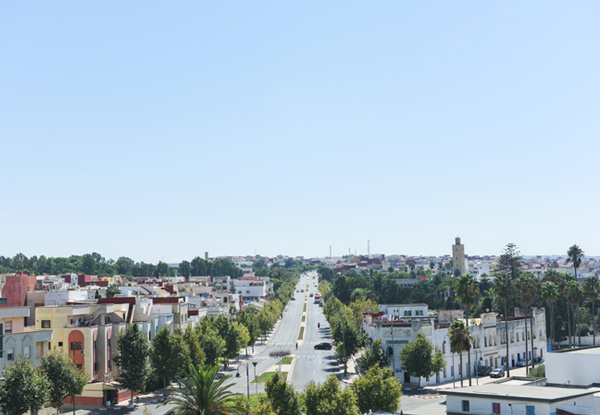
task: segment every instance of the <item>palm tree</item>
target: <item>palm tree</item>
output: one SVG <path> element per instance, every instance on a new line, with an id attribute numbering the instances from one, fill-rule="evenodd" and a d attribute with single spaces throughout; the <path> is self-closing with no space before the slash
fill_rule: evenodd
<path id="1" fill-rule="evenodd" d="M 542 283 L 541 291 L 543 300 L 545 300 L 549 310 L 550 310 L 550 329 L 551 345 L 554 345 L 555 341 L 555 336 L 554 329 L 555 331 L 554 322 L 554 305 L 558 298 L 559 294 L 556 284 L 553 282 L 547 281 Z"/>
<path id="2" fill-rule="evenodd" d="M 456 320 L 450 325 L 449 335 L 451 351 L 459 354 L 460 376 L 461 387 L 463 387 L 463 373 L 462 369 L 463 365 L 462 353 L 466 351 L 470 351 L 471 347 L 471 338 L 469 335 L 469 328 L 465 326 L 464 322 L 460 320 Z"/>
<path id="3" fill-rule="evenodd" d="M 179 378 L 178 380 L 184 388 L 183 391 L 175 390 L 171 392 L 171 396 L 161 405 L 172 404 L 176 406 L 167 411 L 165 415 L 239 415 L 246 414 L 247 410 L 235 403 L 234 398 L 240 395 L 228 390 L 234 385 L 223 386 L 224 382 L 232 376 L 228 375 L 217 380 L 215 379 L 219 366 L 217 365 L 210 367 L 201 367 L 197 370 L 192 364 L 188 367 L 189 373 L 187 378 Z"/>
<path id="4" fill-rule="evenodd" d="M 466 326 L 469 327 L 469 312 L 477 302 L 480 294 L 478 283 L 472 276 L 467 274 L 468 275 L 462 275 L 458 280 L 456 284 L 456 295 L 459 302 L 465 309 Z M 467 373 L 469 378 L 469 386 L 472 386 L 471 367 L 471 362 L 470 349 L 469 347 L 468 358 L 468 369 Z"/>
<path id="5" fill-rule="evenodd" d="M 575 278 L 577 281 L 577 270 L 580 266 L 583 258 L 584 256 L 584 251 L 577 245 L 572 245 L 568 250 L 567 254 L 569 258 L 567 259 L 567 263 L 572 262 L 574 270 Z"/>
<path id="6" fill-rule="evenodd" d="M 567 309 L 568 313 L 569 341 L 569 348 L 573 347 L 572 346 L 571 332 L 571 313 L 569 313 L 570 309 L 572 311 L 574 306 L 579 304 L 581 300 L 581 289 L 579 283 L 573 280 L 570 280 L 566 282 L 565 293 L 567 300 L 568 305 Z"/>
<path id="7" fill-rule="evenodd" d="M 593 335 L 593 345 L 595 346 L 596 319 L 595 310 L 595 303 L 598 299 L 600 295 L 600 281 L 596 277 L 592 275 L 587 278 L 584 282 L 583 291 L 588 300 L 592 303 L 592 313 L 593 329 L 592 327 Z"/>
<path id="8" fill-rule="evenodd" d="M 494 284 L 494 290 L 496 295 L 503 301 L 504 305 L 505 333 L 506 331 L 506 365 L 507 377 L 510 377 L 510 360 L 509 345 L 510 341 L 508 327 L 508 303 L 513 295 L 513 282 L 510 276 L 507 273 L 503 272 L 495 275 Z"/>
<path id="9" fill-rule="evenodd" d="M 530 306 L 534 300 L 534 290 L 532 290 L 532 286 L 534 283 L 535 278 L 529 273 L 523 273 L 518 278 L 518 283 L 521 306 L 525 309 L 526 317 L 529 317 Z M 525 321 L 525 345 L 526 349 L 525 353 L 526 371 L 527 375 L 529 371 L 529 355 L 528 336 L 527 321 Z M 532 325 L 533 316 L 531 316 L 531 335 L 533 338 L 533 323 Z M 533 348 L 531 352 L 532 356 L 532 368 L 533 366 Z"/>

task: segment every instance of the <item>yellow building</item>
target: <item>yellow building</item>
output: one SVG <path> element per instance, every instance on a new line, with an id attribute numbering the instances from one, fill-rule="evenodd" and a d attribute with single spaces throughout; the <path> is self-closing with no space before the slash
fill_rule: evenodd
<path id="1" fill-rule="evenodd" d="M 52 349 L 60 349 L 67 353 L 73 361 L 88 377 L 90 381 L 81 396 L 76 397 L 76 403 L 99 406 L 117 402 L 119 392 L 112 382 L 114 377 L 112 358 L 117 345 L 117 335 L 125 330 L 128 304 L 83 304 L 77 305 L 38 307 L 36 311 L 36 329 L 53 329 L 53 337 L 50 343 Z"/>
<path id="2" fill-rule="evenodd" d="M 452 247 L 452 260 L 453 270 L 458 270 L 460 273 L 460 275 L 465 275 L 467 271 L 466 268 L 466 263 L 464 251 L 464 246 L 461 242 L 460 237 L 455 237 L 455 243 Z"/>

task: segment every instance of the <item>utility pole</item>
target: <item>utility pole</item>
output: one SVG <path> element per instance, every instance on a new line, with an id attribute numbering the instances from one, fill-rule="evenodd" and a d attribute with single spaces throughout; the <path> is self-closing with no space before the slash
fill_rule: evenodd
<path id="1" fill-rule="evenodd" d="M 329 249 L 329 257 L 332 258 L 332 247 L 330 244 Z"/>

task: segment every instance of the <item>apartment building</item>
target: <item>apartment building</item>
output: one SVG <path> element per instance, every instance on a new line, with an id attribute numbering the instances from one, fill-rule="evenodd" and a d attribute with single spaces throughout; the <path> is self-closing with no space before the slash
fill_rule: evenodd
<path id="1" fill-rule="evenodd" d="M 452 353 L 450 349 L 449 326 L 455 320 L 463 320 L 462 310 L 443 310 L 436 314 L 430 313 L 426 304 L 385 304 L 379 306 L 381 311 L 377 313 L 364 313 L 363 318 L 363 329 L 372 340 L 380 339 L 390 359 L 390 366 L 395 376 L 405 383 L 413 383 L 423 385 L 429 385 L 458 379 L 460 374 L 467 377 L 468 369 L 468 361 L 466 353 L 463 357 L 463 364 L 461 368 L 459 356 Z M 484 313 L 478 318 L 469 320 L 469 327 L 472 340 L 471 360 L 472 368 L 471 373 L 475 374 L 478 366 L 505 367 L 507 361 L 506 354 L 506 331 L 504 321 L 495 313 Z M 447 366 L 440 374 L 426 379 L 413 378 L 403 370 L 399 352 L 407 343 L 415 340 L 418 332 L 422 332 L 435 349 L 443 351 Z M 510 342 L 508 363 L 510 367 L 515 367 L 518 361 L 526 358 L 525 333 L 525 325 L 530 328 L 530 318 L 522 317 L 518 309 L 517 317 L 508 319 L 508 338 Z M 533 309 L 534 337 L 534 351 L 531 350 L 531 332 L 527 337 L 528 359 L 543 359 L 546 348 L 545 317 L 544 309 Z"/>
<path id="2" fill-rule="evenodd" d="M 0 318 L 2 325 L 0 329 L 0 376 L 3 372 L 5 367 L 15 361 L 21 356 L 31 359 L 35 366 L 41 366 L 41 358 L 49 352 L 53 334 L 52 329 L 38 329 L 26 326 L 26 321 L 29 316 L 30 311 L 29 307 L 2 307 L 0 310 Z"/>
<path id="3" fill-rule="evenodd" d="M 114 402 L 115 394 L 122 393 L 125 397 L 125 391 L 119 391 L 112 381 L 114 376 L 112 359 L 113 351 L 117 349 L 117 334 L 125 330 L 128 308 L 127 304 L 90 304 L 83 305 L 44 306 L 36 308 L 36 329 L 51 329 L 53 333 L 51 344 L 52 349 L 62 350 L 68 354 L 76 365 L 89 377 L 90 383 L 86 386 L 82 395 L 75 398 L 77 403 L 92 405 L 104 405 L 109 399 Z"/>

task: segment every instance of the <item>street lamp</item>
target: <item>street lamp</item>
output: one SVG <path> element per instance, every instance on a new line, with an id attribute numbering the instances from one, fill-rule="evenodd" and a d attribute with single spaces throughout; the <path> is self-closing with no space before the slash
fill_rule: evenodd
<path id="1" fill-rule="evenodd" d="M 252 362 L 254 369 L 254 379 L 256 386 L 256 394 L 258 394 L 258 380 L 256 374 L 256 370 L 257 362 Z"/>
<path id="2" fill-rule="evenodd" d="M 236 372 L 236 377 L 241 377 L 241 376 L 239 372 L 239 367 L 241 366 L 245 366 L 246 370 L 247 378 L 247 395 L 248 401 L 250 400 L 249 395 L 249 368 L 248 363 L 242 363 L 240 364 L 239 364 L 237 369 Z"/>

